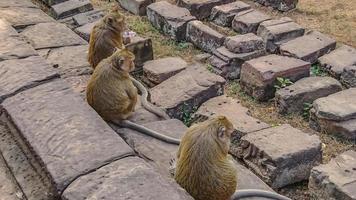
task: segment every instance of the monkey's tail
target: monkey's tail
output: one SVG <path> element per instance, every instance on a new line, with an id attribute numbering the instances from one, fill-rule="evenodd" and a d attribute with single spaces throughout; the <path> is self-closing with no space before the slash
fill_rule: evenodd
<path id="1" fill-rule="evenodd" d="M 129 128 L 145 134 L 168 143 L 180 145 L 180 140 L 175 138 L 170 137 L 159 133 L 153 130 L 149 129 L 145 127 L 132 122 L 128 120 L 123 120 L 115 124 L 125 128 Z"/>
<path id="2" fill-rule="evenodd" d="M 163 111 L 163 110 L 159 108 L 154 106 L 148 102 L 147 97 L 148 99 L 148 92 L 146 88 L 138 81 L 132 77 L 130 75 L 130 78 L 135 86 L 136 86 L 141 93 L 141 101 L 142 105 L 145 109 L 161 118 L 167 120 L 171 118 Z"/>
<path id="3" fill-rule="evenodd" d="M 263 190 L 255 189 L 246 189 L 242 190 L 237 190 L 234 194 L 230 199 L 231 200 L 240 200 L 240 199 L 256 197 L 267 198 L 275 200 L 291 200 L 290 198 L 283 196 L 273 192 Z"/>

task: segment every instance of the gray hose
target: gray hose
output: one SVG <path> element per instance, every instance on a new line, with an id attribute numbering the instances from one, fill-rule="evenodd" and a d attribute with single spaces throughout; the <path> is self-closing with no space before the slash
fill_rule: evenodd
<path id="1" fill-rule="evenodd" d="M 273 192 L 263 190 L 255 189 L 246 189 L 242 190 L 237 190 L 234 194 L 230 199 L 231 200 L 238 200 L 246 198 L 258 197 L 267 198 L 275 200 L 291 200 L 290 198 L 283 196 Z"/>

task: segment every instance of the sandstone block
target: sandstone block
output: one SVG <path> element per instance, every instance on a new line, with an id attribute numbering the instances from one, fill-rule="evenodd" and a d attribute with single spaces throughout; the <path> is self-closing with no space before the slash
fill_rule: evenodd
<path id="1" fill-rule="evenodd" d="M 250 9 L 252 7 L 251 6 L 241 1 L 236 1 L 234 2 L 218 6 L 215 6 L 212 10 L 210 17 L 210 20 L 214 22 L 215 24 L 226 27 L 231 27 L 232 21 L 233 19 L 239 12 Z"/>
<path id="2" fill-rule="evenodd" d="M 104 13 L 100 10 L 93 10 L 91 11 L 87 11 L 89 12 L 82 13 L 75 15 L 72 17 L 77 26 L 82 26 L 86 24 L 94 22 L 100 19 L 104 16 Z"/>
<path id="3" fill-rule="evenodd" d="M 121 6 L 125 9 L 136 15 L 142 15 L 140 16 L 146 15 L 146 9 L 148 5 L 155 2 L 155 0 L 118 0 Z"/>
<path id="4" fill-rule="evenodd" d="M 354 66 L 345 67 L 342 74 L 341 75 L 340 80 L 345 86 L 349 88 L 352 87 L 356 87 L 356 65 L 352 65 Z"/>
<path id="5" fill-rule="evenodd" d="M 248 34 L 232 36 L 233 37 L 227 37 L 225 41 L 225 47 L 230 51 L 234 53 L 247 53 L 252 52 L 256 50 L 264 50 L 265 48 L 264 42 L 261 37 L 259 37 L 252 33 L 248 33 Z"/>
<path id="6" fill-rule="evenodd" d="M 20 0 L 2 0 L 0 3 L 0 8 L 13 7 L 21 7 L 32 8 L 36 8 L 38 7 L 31 2 L 32 1 Z"/>
<path id="7" fill-rule="evenodd" d="M 187 69 L 161 83 L 150 90 L 151 96 L 151 102 L 158 106 L 165 108 L 170 116 L 175 118 L 182 119 L 184 113 L 190 112 L 202 104 L 202 103 L 211 98 L 220 95 L 222 92 L 222 88 L 225 82 L 223 78 L 208 71 L 204 65 L 196 63 L 191 66 L 187 67 Z"/>
<path id="8" fill-rule="evenodd" d="M 274 55 L 268 55 L 263 57 L 258 58 L 247 61 L 242 65 L 240 78 L 241 77 L 240 83 L 244 91 L 258 100 L 262 101 L 267 100 L 274 97 L 275 90 L 274 86 L 276 82 L 277 77 L 286 78 L 294 82 L 302 78 L 309 76 L 310 72 L 310 63 L 294 58 L 284 56 Z"/>
<path id="9" fill-rule="evenodd" d="M 251 33 L 249 32 L 256 33 L 258 28 L 259 24 L 267 20 L 268 20 L 272 19 L 267 15 L 258 11 L 251 9 L 244 11 L 238 13 L 235 17 L 232 22 L 232 28 L 240 34 Z"/>
<path id="10" fill-rule="evenodd" d="M 260 37 L 262 37 L 266 44 L 268 52 L 276 53 L 278 50 L 280 45 L 288 41 L 304 35 L 305 30 L 304 29 L 304 28 L 299 25 L 291 20 L 291 19 L 287 17 L 283 17 L 283 18 L 276 20 L 270 20 L 262 22 L 258 28 L 257 33 Z"/>
<path id="11" fill-rule="evenodd" d="M 68 0 L 40 0 L 43 2 L 47 5 L 50 6 L 60 3 L 67 1 Z"/>
<path id="12" fill-rule="evenodd" d="M 195 56 L 194 55 L 194 60 L 198 61 L 199 62 L 206 62 L 212 55 L 209 53 L 201 53 L 203 54 L 199 54 Z"/>
<path id="13" fill-rule="evenodd" d="M 341 47 L 319 58 L 319 60 L 318 60 L 322 67 L 326 69 L 331 75 L 339 79 L 341 75 L 344 70 L 344 68 L 356 64 L 356 49 L 350 46 L 344 45 L 341 46 Z"/>
<path id="14" fill-rule="evenodd" d="M 61 19 L 75 15 L 79 13 L 83 13 L 88 11 L 93 10 L 93 7 L 89 0 L 70 0 L 51 6 L 50 14 L 56 19 Z"/>
<path id="15" fill-rule="evenodd" d="M 269 6 L 280 11 L 284 11 L 283 12 L 291 10 L 296 8 L 298 1 L 299 0 L 254 0 L 257 2 L 265 6 Z"/>
<path id="16" fill-rule="evenodd" d="M 318 58 L 326 54 L 335 49 L 336 45 L 336 41 L 329 37 L 316 31 L 312 31 L 305 34 L 304 36 L 296 38 L 285 43 L 281 44 L 280 49 L 281 54 L 283 55 L 295 57 L 311 63 L 317 62 Z"/>
<path id="17" fill-rule="evenodd" d="M 277 91 L 275 97 L 276 101 L 276 105 L 280 113 L 286 114 L 289 113 L 303 113 L 304 103 L 311 103 L 318 98 L 325 97 L 331 94 L 341 91 L 342 87 L 340 83 L 336 80 L 330 77 L 308 77 L 297 81 L 292 85 L 281 89 Z"/>
<path id="18" fill-rule="evenodd" d="M 351 150 L 345 152 L 334 158 L 328 163 L 312 168 L 311 175 L 309 181 L 309 190 L 313 197 L 320 199 L 341 200 L 352 200 L 356 199 L 356 160 L 356 152 Z"/>
<path id="19" fill-rule="evenodd" d="M 149 38 L 143 38 L 139 36 L 135 36 L 131 41 L 130 43 L 126 45 L 126 48 L 131 51 L 135 55 L 135 59 L 136 71 L 141 71 L 144 64 L 146 62 L 154 59 L 153 51 L 152 40 Z"/>
<path id="20" fill-rule="evenodd" d="M 82 75 L 78 76 L 74 76 L 66 77 L 64 80 L 70 85 L 72 90 L 80 96 L 85 102 L 86 100 L 86 88 L 91 76 L 89 75 Z"/>
<path id="21" fill-rule="evenodd" d="M 186 36 L 187 40 L 191 42 L 196 46 L 201 49 L 207 52 L 211 52 L 215 50 L 217 48 L 223 45 L 225 38 L 225 36 L 214 30 L 208 26 L 202 23 L 201 21 L 196 20 L 188 23 Z"/>
<path id="22" fill-rule="evenodd" d="M 310 170 L 316 165 L 320 164 L 322 158 L 321 143 L 318 136 L 314 135 L 310 135 L 292 127 L 289 125 L 285 124 L 280 126 L 261 130 L 256 132 L 250 133 L 242 137 L 239 146 L 239 150 L 235 156 L 241 157 L 247 165 L 268 184 L 273 188 L 280 188 L 309 178 Z"/>
<path id="23" fill-rule="evenodd" d="M 154 3 L 150 4 L 147 8 L 147 15 L 148 19 L 152 24 L 156 28 L 160 30 L 165 34 L 178 41 L 182 41 L 185 40 L 187 23 L 191 21 L 196 19 L 190 14 L 189 10 L 171 4 L 165 1 L 161 1 Z"/>
<path id="24" fill-rule="evenodd" d="M 99 21 L 95 21 L 90 23 L 89 23 L 79 27 L 78 26 L 75 30 L 74 28 L 75 33 L 76 33 L 80 36 L 85 40 L 89 42 L 91 32 L 93 28 L 97 23 Z"/>
<path id="25" fill-rule="evenodd" d="M 149 80 L 155 84 L 158 84 L 171 77 L 175 75 L 183 70 L 187 67 L 187 63 L 182 59 L 178 57 L 167 57 L 169 58 L 164 58 L 156 60 L 149 61 L 144 64 L 143 68 L 144 74 L 148 79 Z"/>
<path id="26" fill-rule="evenodd" d="M 209 17 L 211 13 L 211 11 L 213 7 L 229 3 L 233 2 L 235 0 L 178 0 L 177 2 L 178 6 L 184 7 L 188 9 L 192 15 L 196 17 L 201 20 Z"/>

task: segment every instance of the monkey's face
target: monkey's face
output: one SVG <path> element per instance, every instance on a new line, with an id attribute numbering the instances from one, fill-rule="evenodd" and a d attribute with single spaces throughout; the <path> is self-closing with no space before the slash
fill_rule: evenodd
<path id="1" fill-rule="evenodd" d="M 135 68 L 135 66 L 134 61 L 135 57 L 131 52 L 126 49 L 121 50 L 119 49 L 114 53 L 113 58 L 113 66 L 118 69 L 126 72 L 130 72 L 134 70 Z"/>
<path id="2" fill-rule="evenodd" d="M 107 15 L 105 20 L 108 25 L 109 26 L 120 32 L 122 32 L 126 29 L 126 25 L 124 16 L 119 13 L 111 13 Z"/>

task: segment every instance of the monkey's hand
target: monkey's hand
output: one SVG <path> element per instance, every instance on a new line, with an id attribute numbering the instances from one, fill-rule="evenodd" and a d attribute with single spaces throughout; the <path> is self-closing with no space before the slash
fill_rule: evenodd
<path id="1" fill-rule="evenodd" d="M 169 168 L 169 172 L 173 178 L 175 175 L 175 171 L 177 162 L 175 158 L 173 158 L 169 161 L 170 167 Z"/>

